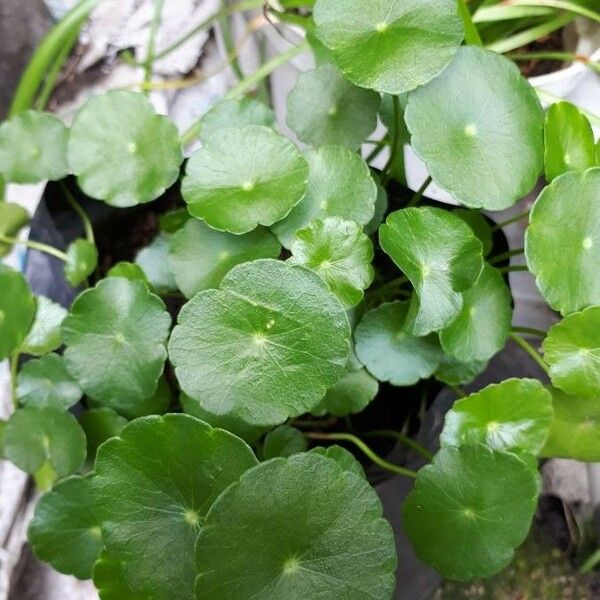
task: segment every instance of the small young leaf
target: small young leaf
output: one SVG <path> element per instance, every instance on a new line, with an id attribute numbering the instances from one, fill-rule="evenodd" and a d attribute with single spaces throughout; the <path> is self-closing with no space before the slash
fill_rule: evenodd
<path id="1" fill-rule="evenodd" d="M 11 417 L 6 427 L 5 436 L 5 453 L 7 458 L 25 472 L 32 474 L 48 463 L 59 477 L 70 475 L 76 472 L 83 466 L 86 456 L 86 446 L 85 435 L 74 417 L 63 409 L 52 406 L 40 407 L 31 406 L 17 410 Z"/>
<path id="2" fill-rule="evenodd" d="M 28 528 L 28 538 L 35 554 L 39 559 L 49 563 L 59 572 L 72 575 L 80 579 L 91 579 L 94 564 L 98 558 L 103 547 L 101 525 L 97 509 L 93 506 L 90 496 L 90 475 L 84 478 L 75 476 L 61 481 L 50 491 L 45 494 L 37 503 L 34 516 Z"/>
<path id="3" fill-rule="evenodd" d="M 463 363 L 444 353 L 440 363 L 435 373 L 435 378 L 441 382 L 452 386 L 456 386 L 470 383 L 474 380 L 476 376 L 483 372 L 487 366 L 487 361 L 474 361 Z"/>
<path id="4" fill-rule="evenodd" d="M 64 270 L 65 278 L 72 286 L 76 287 L 85 281 L 89 275 L 93 273 L 97 265 L 98 253 L 96 246 L 90 242 L 84 239 L 77 239 L 69 245 L 66 252 L 68 260 L 65 264 Z"/>
<path id="5" fill-rule="evenodd" d="M 568 171 L 583 171 L 596 165 L 594 135 L 589 121 L 573 104 L 563 101 L 551 105 L 547 113 L 544 127 L 545 143 L 545 155 L 544 160 L 546 178 L 548 182 Z"/>
<path id="6" fill-rule="evenodd" d="M 317 407 L 310 412 L 315 415 L 330 414 L 339 417 L 361 412 L 376 397 L 379 387 L 378 382 L 363 367 L 356 370 L 347 367 L 346 371 L 339 381 L 328 389 L 323 399 Z"/>
<path id="7" fill-rule="evenodd" d="M 69 165 L 83 191 L 89 196 L 117 207 L 127 207 L 151 201 L 157 198 L 178 179 L 183 155 L 178 132 L 175 126 L 169 119 L 156 113 L 151 103 L 143 94 L 124 91 L 111 91 L 92 98 L 81 108 L 72 125 L 68 151 Z"/>
<path id="8" fill-rule="evenodd" d="M 181 208 L 172 210 L 162 214 L 159 217 L 159 225 L 160 231 L 166 234 L 170 234 L 174 233 L 183 227 L 187 221 L 191 219 L 192 217 L 186 208 Z"/>
<path id="9" fill-rule="evenodd" d="M 142 267 L 138 264 L 125 261 L 122 261 L 112 266 L 106 274 L 107 277 L 119 277 L 131 280 L 139 280 L 145 283 L 152 292 L 152 287 Z"/>
<path id="10" fill-rule="evenodd" d="M 0 360 L 7 358 L 15 351 L 19 349 L 31 328 L 36 312 L 36 302 L 27 282 L 21 273 L 0 263 Z"/>
<path id="11" fill-rule="evenodd" d="M 407 333 L 404 327 L 409 309 L 409 302 L 396 301 L 383 304 L 377 308 L 366 313 L 355 330 L 356 353 L 360 361 L 364 364 L 371 374 L 381 381 L 387 381 L 394 385 L 401 386 L 413 385 L 421 379 L 430 377 L 438 368 L 442 355 L 436 336 L 414 337 Z"/>
<path id="12" fill-rule="evenodd" d="M 67 347 L 64 355 L 67 368 L 90 398 L 102 404 L 125 414 L 143 410 L 144 404 L 156 392 L 158 380 L 162 372 L 167 353 L 165 347 L 170 328 L 171 320 L 161 299 L 149 292 L 144 283 L 120 278 L 108 278 L 78 296 L 62 326 L 63 340 Z"/>
<path id="13" fill-rule="evenodd" d="M 512 560 L 515 548 L 523 542 L 528 532 L 537 502 L 538 488 L 537 473 L 514 454 L 493 450 L 483 445 L 442 448 L 436 455 L 433 462 L 420 470 L 414 487 L 403 506 L 404 529 L 418 557 L 448 579 L 465 580 L 489 576 L 498 572 Z"/>
<path id="14" fill-rule="evenodd" d="M 344 448 L 338 445 L 333 445 L 326 447 L 320 447 L 312 448 L 310 452 L 324 456 L 332 460 L 334 460 L 341 466 L 343 470 L 354 474 L 366 480 L 367 477 L 363 467 L 354 456 L 353 454 Z"/>
<path id="15" fill-rule="evenodd" d="M 263 259 L 237 266 L 223 279 L 220 290 L 208 290 L 197 294 L 181 310 L 169 344 L 169 355 L 182 389 L 210 412 L 236 416 L 249 424 L 262 426 L 275 425 L 314 408 L 324 395 L 326 390 L 340 378 L 348 358 L 350 329 L 347 317 L 342 305 L 315 273 L 305 268 L 270 259 Z"/>
<path id="16" fill-rule="evenodd" d="M 268 226 L 284 218 L 303 197 L 308 177 L 308 166 L 300 153 L 292 143 L 269 128 L 258 126 L 249 126 L 241 128 L 226 128 L 214 133 L 203 148 L 199 149 L 188 161 L 182 185 L 182 194 L 193 217 L 204 220 L 211 228 L 236 234 L 248 233 L 260 225 Z"/>
<path id="17" fill-rule="evenodd" d="M 575 396 L 570 396 L 555 388 L 550 388 L 553 403 L 554 415 L 550 427 L 548 438 L 539 455 L 547 458 L 558 457 L 590 462 L 600 462 L 600 405 L 597 398 L 586 398 Z"/>
<path id="18" fill-rule="evenodd" d="M 363 225 L 367 225 L 373 217 L 377 195 L 377 187 L 365 162 L 358 154 L 340 146 L 326 146 L 317 150 L 309 151 L 305 154 L 309 167 L 309 178 L 305 196 L 300 203 L 291 212 L 287 218 L 275 225 L 272 229 L 280 241 L 286 248 L 290 248 L 295 232 L 308 226 L 311 221 L 317 218 L 337 217 Z"/>
<path id="19" fill-rule="evenodd" d="M 448 212 L 437 208 L 424 207 L 403 209 L 390 214 L 380 229 L 380 243 L 382 248 L 403 271 L 415 288 L 405 327 L 411 335 L 422 336 L 449 326 L 459 316 L 463 303 L 462 293 L 475 284 L 483 268 L 482 245 L 465 222 Z"/>
<path id="20" fill-rule="evenodd" d="M 87 444 L 87 453 L 88 461 L 92 463 L 95 459 L 97 450 L 100 445 L 110 438 L 118 435 L 122 428 L 126 425 L 128 421 L 111 409 L 106 407 L 102 408 L 94 408 L 86 411 L 82 416 L 80 420 L 80 424 L 86 436 Z"/>
<path id="21" fill-rule="evenodd" d="M 148 594 L 141 592 L 134 592 L 125 579 L 123 572 L 122 562 L 112 556 L 104 549 L 94 566 L 93 573 L 94 584 L 98 591 L 99 596 L 101 600 L 150 600 Z"/>
<path id="22" fill-rule="evenodd" d="M 580 312 L 571 314 L 555 325 L 551 327 L 543 343 L 544 357 L 549 366 L 549 375 L 554 386 L 571 395 L 589 398 L 600 398 L 600 306 L 592 306 Z"/>
<path id="23" fill-rule="evenodd" d="M 545 442 L 552 417 L 552 399 L 550 393 L 538 380 L 528 379 L 508 379 L 499 384 L 493 384 L 476 393 L 458 400 L 446 415 L 445 425 L 439 440 L 444 445 L 459 446 L 465 444 L 483 443 L 496 450 L 523 451 L 537 455 Z"/>
<path id="24" fill-rule="evenodd" d="M 461 311 L 456 319 L 446 328 L 439 333 L 442 350 L 462 362 L 487 361 L 504 347 L 510 331 L 512 319 L 512 297 L 501 273 L 491 266 L 486 264 L 477 281 L 473 287 L 462 293 L 463 303 Z"/>
<path id="25" fill-rule="evenodd" d="M 169 238 L 169 264 L 179 288 L 188 299 L 200 291 L 218 287 L 224 276 L 236 265 L 260 258 L 277 258 L 282 248 L 273 235 L 266 229 L 258 228 L 244 235 L 237 235 L 212 229 L 202 222 L 192 218 L 178 231 Z"/>
<path id="26" fill-rule="evenodd" d="M 373 257 L 373 247 L 371 241 L 363 232 L 362 228 L 358 223 L 337 218 L 329 218 L 324 220 L 315 219 L 308 227 L 297 232 L 291 247 L 292 256 L 289 260 L 294 264 L 301 264 L 317 272 L 343 304 L 349 308 L 359 303 L 363 297 L 363 292 L 372 282 L 374 273 L 371 264 Z"/>
<path id="27" fill-rule="evenodd" d="M 136 420 L 124 427 L 118 437 L 108 440 L 98 450 L 92 484 L 92 499 L 98 507 L 103 524 L 103 538 L 109 555 L 121 561 L 123 578 L 133 591 L 158 600 L 179 600 L 192 598 L 195 572 L 193 561 L 194 543 L 203 524 L 206 513 L 218 495 L 245 471 L 257 463 L 252 451 L 242 440 L 223 430 L 215 429 L 188 415 L 173 414 L 162 417 L 146 417 Z"/>
<path id="28" fill-rule="evenodd" d="M 0 127 L 0 172 L 7 181 L 22 184 L 30 184 L 40 182 L 44 180 L 60 180 L 69 173 L 67 162 L 67 145 L 69 133 L 62 121 L 50 114 L 33 111 L 26 111 L 3 123 Z"/>
<path id="29" fill-rule="evenodd" d="M 301 141 L 314 147 L 332 144 L 344 146 L 352 150 L 357 150 L 361 144 L 375 128 L 377 123 L 377 113 L 381 100 L 377 93 L 355 86 L 342 75 L 334 65 L 327 64 L 300 75 L 294 88 L 287 98 L 287 124 Z"/>
<path id="30" fill-rule="evenodd" d="M 236 100 L 222 101 L 213 106 L 202 118 L 201 123 L 201 128 L 198 137 L 204 143 L 210 142 L 211 138 L 224 128 L 232 127 L 239 128 L 253 125 L 269 127 L 274 127 L 275 123 L 275 117 L 273 111 L 262 103 L 255 99 L 250 97 L 245 97 L 240 100 Z"/>
<path id="31" fill-rule="evenodd" d="M 287 457 L 300 452 L 304 452 L 307 448 L 307 441 L 302 432 L 295 428 L 287 425 L 281 425 L 266 434 L 263 444 L 262 459 L 266 460 L 277 457 Z"/>
<path id="32" fill-rule="evenodd" d="M 316 35 L 331 50 L 338 65 L 345 75 L 357 85 L 395 95 L 417 88 L 434 78 L 448 65 L 463 39 L 464 31 L 462 21 L 458 14 L 456 1 L 448 0 L 381 0 L 375 3 L 371 0 L 317 0 L 313 14 L 317 26 Z"/>
<path id="33" fill-rule="evenodd" d="M 17 204 L 6 202 L 0 202 L 0 235 L 11 237 L 16 237 L 20 230 L 28 224 L 30 220 L 29 213 L 24 208 Z M 12 249 L 12 244 L 6 243 L 0 241 L 0 258 L 6 256 Z"/>
<path id="34" fill-rule="evenodd" d="M 435 183 L 451 194 L 454 199 L 467 207 L 500 210 L 510 207 L 533 188 L 543 166 L 543 125 L 544 113 L 533 89 L 521 75 L 513 62 L 495 53 L 471 46 L 467 46 L 460 49 L 451 64 L 439 77 L 409 95 L 405 118 L 412 135 L 412 147 L 424 162 Z"/>
<path id="35" fill-rule="evenodd" d="M 330 600 L 388 600 L 394 591 L 396 558 L 393 532 L 388 522 L 382 518 L 381 504 L 375 492 L 364 479 L 343 468 L 338 462 L 311 452 L 270 460 L 246 472 L 220 496 L 210 509 L 196 546 L 196 597 L 217 600 L 249 600 L 253 598 L 279 598 L 289 600 L 304 600 L 315 597 L 315 589 L 321 597 Z M 260 552 L 256 552 L 256 542 L 247 531 L 261 532 Z"/>
<path id="36" fill-rule="evenodd" d="M 17 398 L 22 405 L 42 407 L 50 406 L 67 409 L 76 404 L 82 398 L 83 392 L 77 383 L 68 372 L 64 364 L 63 356 L 52 353 L 37 359 L 31 360 L 23 366 L 18 376 Z"/>
<path id="37" fill-rule="evenodd" d="M 530 215 L 530 221 L 525 238 L 525 254 L 529 269 L 536 277 L 536 283 L 542 295 L 551 307 L 565 315 L 592 305 L 600 304 L 600 203 L 597 198 L 600 187 L 600 168 L 594 168 L 583 173 L 569 172 L 557 178 L 544 189 L 536 201 Z"/>
<path id="38" fill-rule="evenodd" d="M 174 276 L 169 266 L 168 256 L 169 248 L 169 237 L 165 234 L 159 234 L 148 247 L 141 249 L 135 258 L 135 264 L 141 267 L 152 287 L 159 293 L 168 293 L 177 290 L 177 284 Z"/>
<path id="39" fill-rule="evenodd" d="M 43 296 L 38 296 L 36 299 L 36 312 L 33 324 L 23 343 L 21 350 L 23 353 L 39 356 L 55 350 L 61 346 L 61 340 L 60 327 L 68 311 L 60 305 Z"/>

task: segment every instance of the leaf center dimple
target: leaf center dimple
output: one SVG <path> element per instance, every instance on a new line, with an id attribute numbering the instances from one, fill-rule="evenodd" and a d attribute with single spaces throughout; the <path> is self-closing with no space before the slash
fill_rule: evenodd
<path id="1" fill-rule="evenodd" d="M 593 242 L 592 238 L 588 236 L 588 237 L 585 238 L 582 243 L 582 247 L 586 250 L 588 250 L 592 248 L 593 246 Z"/>
<path id="2" fill-rule="evenodd" d="M 478 133 L 478 132 L 477 128 L 475 124 L 471 123 L 466 126 L 464 130 L 465 134 L 469 137 L 476 137 Z"/>
<path id="3" fill-rule="evenodd" d="M 283 567 L 283 572 L 285 575 L 289 575 L 293 574 L 298 571 L 300 567 L 300 563 L 296 557 L 291 557 L 284 562 Z"/>
<path id="4" fill-rule="evenodd" d="M 247 192 L 254 190 L 255 186 L 255 184 L 253 181 L 249 180 L 247 181 L 245 181 L 242 185 L 242 189 Z"/>
<path id="5" fill-rule="evenodd" d="M 184 514 L 184 518 L 187 523 L 193 527 L 197 527 L 200 522 L 200 518 L 196 510 L 191 509 L 187 509 Z"/>
<path id="6" fill-rule="evenodd" d="M 127 151 L 132 155 L 137 153 L 138 149 L 137 143 L 133 142 L 130 142 L 127 147 Z"/>
<path id="7" fill-rule="evenodd" d="M 376 24 L 376 31 L 379 33 L 383 33 L 388 30 L 389 25 L 388 23 L 383 21 Z"/>

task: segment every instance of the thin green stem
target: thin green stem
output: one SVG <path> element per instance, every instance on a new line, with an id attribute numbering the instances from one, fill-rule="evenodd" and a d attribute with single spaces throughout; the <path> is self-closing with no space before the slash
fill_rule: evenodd
<path id="1" fill-rule="evenodd" d="M 498 271 L 502 273 L 521 272 L 528 272 L 528 267 L 525 265 L 510 265 L 508 266 L 500 267 L 499 266 Z"/>
<path id="2" fill-rule="evenodd" d="M 233 72 L 238 81 L 243 79 L 244 75 L 240 65 L 238 54 L 236 50 L 230 24 L 228 17 L 222 17 L 219 21 L 222 36 L 227 56 L 233 57 L 230 63 Z"/>
<path id="3" fill-rule="evenodd" d="M 494 256 L 488 259 L 489 264 L 493 265 L 508 259 L 515 256 L 522 255 L 524 252 L 524 248 L 516 248 L 518 249 L 513 249 Z"/>
<path id="4" fill-rule="evenodd" d="M 407 207 L 417 206 L 420 202 L 425 192 L 432 182 L 432 177 L 428 176 L 427 178 L 420 187 L 415 193 L 407 204 Z"/>
<path id="5" fill-rule="evenodd" d="M 580 62 L 595 72 L 600 73 L 600 63 L 594 62 L 588 57 L 579 54 L 567 52 L 536 52 L 514 53 L 507 54 L 507 58 L 516 61 L 543 60 L 554 60 L 566 62 Z"/>
<path id="6" fill-rule="evenodd" d="M 95 244 L 95 239 L 92 225 L 88 216 L 69 190 L 64 183 L 60 182 L 61 189 L 70 205 L 80 218 L 83 226 L 86 238 L 91 244 Z"/>
<path id="7" fill-rule="evenodd" d="M 0 234 L 0 242 L 7 244 L 17 244 L 25 246 L 29 248 L 43 252 L 53 256 L 65 262 L 69 261 L 67 255 L 63 252 L 51 246 L 42 243 L 29 240 L 23 240 L 7 236 Z"/>
<path id="8" fill-rule="evenodd" d="M 539 329 L 529 327 L 519 326 L 514 326 L 511 330 L 512 332 L 537 337 L 543 339 L 547 336 L 547 332 Z"/>
<path id="9" fill-rule="evenodd" d="M 497 223 L 492 227 L 492 231 L 494 232 L 499 230 L 506 226 L 522 220 L 529 217 L 530 209 L 527 210 L 512 217 L 506 220 Z"/>
<path id="10" fill-rule="evenodd" d="M 574 2 L 567 0 L 505 0 L 504 4 L 510 6 L 537 7 L 547 7 L 566 11 L 600 23 L 600 13 L 594 10 L 589 9 L 576 2 Z"/>
<path id="11" fill-rule="evenodd" d="M 473 18 L 465 0 L 458 0 L 458 11 L 463 21 L 465 30 L 465 40 L 468 45 L 483 47 L 483 43 L 480 35 L 473 21 Z"/>
<path id="12" fill-rule="evenodd" d="M 401 287 L 407 283 L 408 283 L 408 279 L 403 276 L 392 280 L 370 292 L 369 291 L 368 297 L 367 306 L 371 307 L 378 299 L 385 298 L 389 294 L 397 294 L 401 291 Z"/>
<path id="13" fill-rule="evenodd" d="M 426 460 L 431 461 L 433 457 L 432 453 L 420 444 L 408 436 L 399 432 L 391 430 L 376 430 L 360 434 L 366 437 L 389 437 L 394 439 L 410 448 L 425 458 Z"/>
<path id="14" fill-rule="evenodd" d="M 18 408 L 17 389 L 18 373 L 18 369 L 20 356 L 20 352 L 18 351 L 11 356 L 10 361 L 10 369 L 11 391 L 11 397 L 14 408 Z"/>
<path id="15" fill-rule="evenodd" d="M 549 368 L 547 364 L 539 353 L 539 352 L 534 349 L 532 345 L 528 343 L 525 339 L 513 331 L 508 336 L 529 355 L 547 374 L 549 372 Z"/>
<path id="16" fill-rule="evenodd" d="M 156 39 L 162 18 L 162 14 L 165 0 L 154 0 L 154 16 L 151 25 L 147 50 L 146 54 L 146 58 L 144 62 L 144 83 L 148 84 L 152 79 L 153 67 L 156 54 Z M 145 90 L 145 94 L 149 94 L 149 90 Z"/>
<path id="17" fill-rule="evenodd" d="M 395 163 L 401 144 L 401 137 L 400 133 L 401 125 L 401 109 L 398 96 L 394 95 L 392 96 L 393 108 L 394 128 L 389 159 L 382 172 L 381 179 L 383 184 L 387 183 L 391 176 L 391 171 Z"/>
<path id="18" fill-rule="evenodd" d="M 279 67 L 288 62 L 300 54 L 307 51 L 310 47 L 307 41 L 300 45 L 293 47 L 286 51 L 278 55 L 268 62 L 263 65 L 256 71 L 241 81 L 228 92 L 222 99 L 226 100 L 236 99 L 244 94 L 254 86 L 259 83 Z M 202 118 L 200 118 L 189 127 L 182 135 L 181 140 L 183 145 L 187 145 L 195 139 L 200 131 Z"/>
<path id="19" fill-rule="evenodd" d="M 446 387 L 447 387 L 455 393 L 459 398 L 463 398 L 467 396 L 463 389 L 458 386 L 447 384 L 446 383 Z"/>
<path id="20" fill-rule="evenodd" d="M 562 102 L 564 99 L 551 93 L 541 89 L 534 88 L 540 100 L 549 104 L 553 104 L 558 102 Z M 600 116 L 590 112 L 578 106 L 579 111 L 590 121 L 593 125 L 600 126 Z"/>
<path id="21" fill-rule="evenodd" d="M 388 471 L 408 477 L 416 479 L 417 473 L 409 469 L 391 463 L 380 457 L 371 450 L 360 438 L 348 433 L 324 433 L 308 432 L 304 435 L 310 439 L 325 441 L 346 441 L 352 443 L 358 448 L 369 458 L 376 464 Z"/>
<path id="22" fill-rule="evenodd" d="M 387 144 L 387 142 L 383 142 L 381 143 L 376 145 L 374 149 L 369 153 L 365 159 L 365 161 L 369 164 L 379 156 L 379 154 L 383 151 Z"/>

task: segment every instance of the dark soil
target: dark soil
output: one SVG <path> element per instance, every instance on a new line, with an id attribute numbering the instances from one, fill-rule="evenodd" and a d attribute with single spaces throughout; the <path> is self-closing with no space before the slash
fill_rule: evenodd
<path id="1" fill-rule="evenodd" d="M 563 29 L 554 32 L 516 50 L 515 53 L 543 52 L 564 51 Z M 519 68 L 524 77 L 531 77 L 545 75 L 559 70 L 566 66 L 564 62 L 557 60 L 545 60 L 534 59 L 527 61 L 519 62 Z"/>

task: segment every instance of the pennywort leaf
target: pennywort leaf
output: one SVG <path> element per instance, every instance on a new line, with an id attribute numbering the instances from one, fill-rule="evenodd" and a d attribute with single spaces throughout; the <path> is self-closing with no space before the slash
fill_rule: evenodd
<path id="1" fill-rule="evenodd" d="M 80 424 L 85 433 L 87 444 L 87 455 L 88 459 L 92 464 L 95 459 L 98 447 L 107 440 L 118 435 L 122 428 L 126 425 L 128 421 L 110 408 L 103 407 L 88 409 L 81 417 Z"/>
<path id="2" fill-rule="evenodd" d="M 159 234 L 152 242 L 149 246 L 139 251 L 135 260 L 135 264 L 141 268 L 152 287 L 159 293 L 168 293 L 177 290 L 177 283 L 169 265 L 168 255 L 169 251 L 169 236 L 165 234 Z"/>
<path id="3" fill-rule="evenodd" d="M 64 269 L 65 278 L 73 286 L 77 286 L 84 282 L 94 271 L 97 265 L 98 253 L 96 246 L 90 242 L 84 239 L 77 239 L 69 245 L 66 251 L 67 259 Z"/>
<path id="4" fill-rule="evenodd" d="M 287 457 L 300 452 L 304 452 L 307 448 L 307 441 L 302 432 L 295 428 L 287 425 L 281 425 L 266 434 L 263 444 L 262 453 L 263 460 L 266 460 L 277 457 Z"/>
<path id="5" fill-rule="evenodd" d="M 0 235 L 12 238 L 17 236 L 21 229 L 27 225 L 30 219 L 29 214 L 24 208 L 17 204 L 6 202 L 0 203 Z M 12 244 L 0 241 L 0 257 L 6 256 L 12 249 Z"/>
<path id="6" fill-rule="evenodd" d="M 36 311 L 34 320 L 30 330 L 25 339 L 21 348 L 21 352 L 32 355 L 42 355 L 57 349 L 60 347 L 61 343 L 60 327 L 68 311 L 60 305 L 43 296 L 38 296 L 36 299 Z"/>

